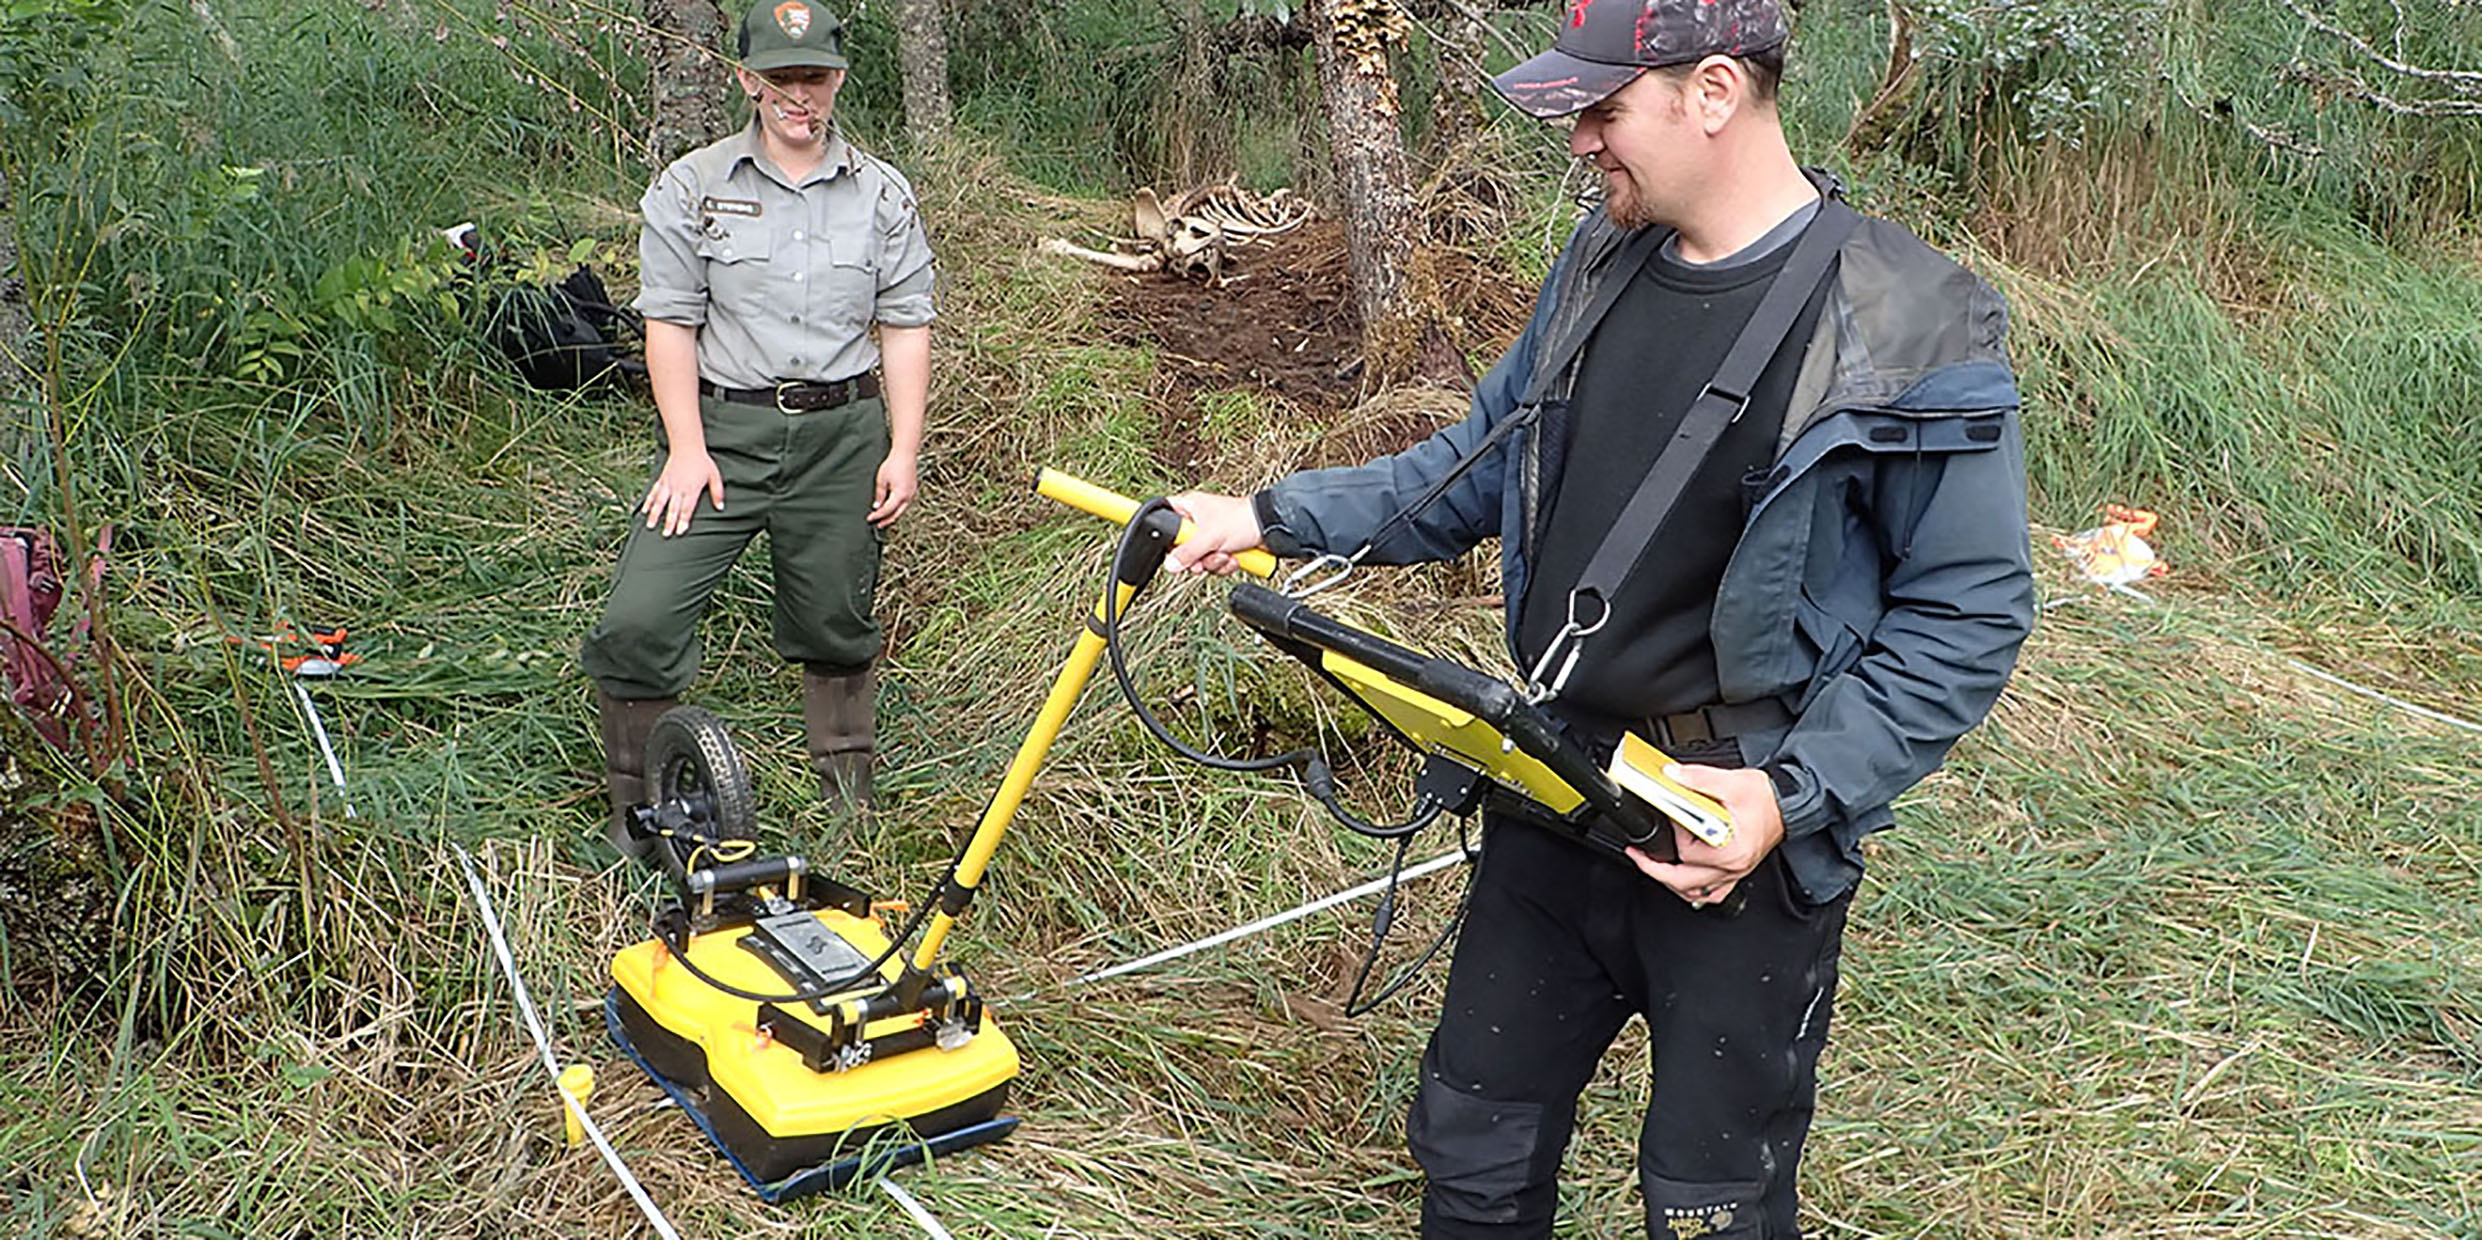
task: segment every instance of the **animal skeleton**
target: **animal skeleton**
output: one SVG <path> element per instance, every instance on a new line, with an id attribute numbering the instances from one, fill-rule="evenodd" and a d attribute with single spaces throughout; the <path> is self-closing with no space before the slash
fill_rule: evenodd
<path id="1" fill-rule="evenodd" d="M 1262 197 L 1229 182 L 1194 188 L 1162 202 L 1151 188 L 1140 188 L 1132 198 L 1132 237 L 1115 239 L 1112 251 L 1091 250 L 1061 239 L 1046 240 L 1041 250 L 1133 272 L 1168 270 L 1183 276 L 1204 275 L 1210 283 L 1220 280 L 1228 248 L 1266 241 L 1298 228 L 1316 213 L 1309 203 L 1280 188 Z"/>

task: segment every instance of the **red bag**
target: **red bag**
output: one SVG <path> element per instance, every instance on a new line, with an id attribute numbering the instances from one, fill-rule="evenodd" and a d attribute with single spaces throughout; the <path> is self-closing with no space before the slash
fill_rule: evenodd
<path id="1" fill-rule="evenodd" d="M 46 646 L 50 622 L 66 594 L 61 572 L 62 556 L 49 529 L 0 526 L 0 622 L 0 685 L 48 741 L 65 752 L 70 748 L 70 729 L 84 713 L 61 659 Z M 90 571 L 90 587 L 100 584 L 102 565 L 100 552 Z M 71 631 L 82 640 L 88 628 L 82 616 Z"/>

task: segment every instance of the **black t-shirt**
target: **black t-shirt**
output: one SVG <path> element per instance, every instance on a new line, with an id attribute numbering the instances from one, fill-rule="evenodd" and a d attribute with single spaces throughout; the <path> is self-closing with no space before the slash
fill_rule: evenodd
<path id="1" fill-rule="evenodd" d="M 1530 668 L 1567 620 L 1569 592 L 1790 256 L 1792 236 L 1757 258 L 1703 267 L 1684 264 L 1666 250 L 1648 259 L 1587 342 L 1566 413 L 1545 408 L 1542 487 L 1548 499 L 1538 525 L 1518 634 L 1518 648 Z M 1713 600 L 1748 509 L 1771 466 L 1791 391 L 1824 303 L 1823 284 L 1762 373 L 1743 416 L 1728 426 L 1658 530 L 1649 551 L 1617 592 L 1610 624 L 1584 642 L 1582 656 L 1558 700 L 1594 714 L 1625 721 L 1694 709 L 1721 699 L 1709 626 Z"/>

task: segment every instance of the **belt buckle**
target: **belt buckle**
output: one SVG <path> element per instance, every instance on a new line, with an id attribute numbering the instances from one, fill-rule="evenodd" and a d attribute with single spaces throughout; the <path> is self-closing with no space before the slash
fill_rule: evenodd
<path id="1" fill-rule="evenodd" d="M 1691 745 L 1717 740 L 1712 721 L 1705 707 L 1693 711 L 1657 716 L 1653 721 L 1660 735 L 1662 746 L 1669 752 Z M 1685 725 L 1677 729 L 1674 725 L 1676 720 Z"/>
<path id="2" fill-rule="evenodd" d="M 810 411 L 788 404 L 787 393 L 802 385 L 801 381 L 779 381 L 773 389 L 774 403 L 779 413 L 790 415 Z"/>

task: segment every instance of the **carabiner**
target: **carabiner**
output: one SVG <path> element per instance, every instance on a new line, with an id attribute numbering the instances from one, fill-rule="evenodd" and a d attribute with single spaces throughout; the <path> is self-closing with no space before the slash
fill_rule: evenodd
<path id="1" fill-rule="evenodd" d="M 1350 558 L 1330 552 L 1322 554 L 1296 568 L 1284 578 L 1278 590 L 1280 594 L 1297 599 L 1306 598 L 1343 582 L 1358 565 L 1358 555 Z M 1329 575 L 1302 585 L 1304 579 L 1324 570 Z"/>
<path id="2" fill-rule="evenodd" d="M 1569 594 L 1567 620 L 1554 636 L 1529 672 L 1525 696 L 1529 704 L 1539 705 L 1560 693 L 1575 668 L 1584 638 L 1597 632 L 1609 621 L 1611 608 L 1599 594 L 1587 589 L 1577 589 Z M 1579 621 L 1579 600 L 1592 596 L 1600 611 L 1590 625 Z M 1546 682 L 1545 676 L 1555 659 L 1559 660 L 1558 671 Z"/>

